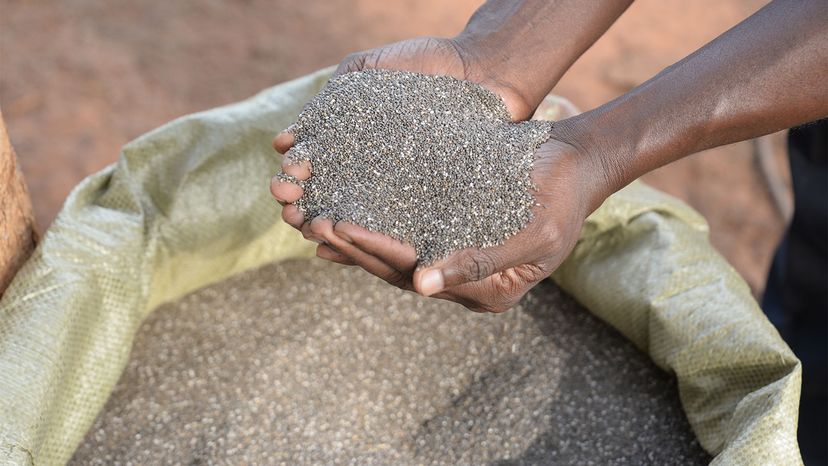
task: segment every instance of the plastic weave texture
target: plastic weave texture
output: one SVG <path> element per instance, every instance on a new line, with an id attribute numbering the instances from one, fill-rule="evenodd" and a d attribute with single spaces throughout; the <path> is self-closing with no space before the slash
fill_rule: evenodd
<path id="1" fill-rule="evenodd" d="M 69 196 L 59 216 L 0 301 L 0 464 L 64 465 L 103 406 L 127 362 L 134 336 L 143 319 L 160 304 L 248 269 L 279 260 L 313 256 L 314 245 L 279 220 L 279 205 L 268 195 L 268 180 L 281 163 L 269 145 L 274 133 L 290 124 L 307 100 L 322 88 L 331 72 L 330 68 L 267 90 L 241 103 L 180 118 L 125 145 L 118 163 L 84 180 Z M 613 196 L 589 218 L 574 252 L 553 277 L 564 290 L 647 352 L 659 367 L 676 374 L 684 410 L 703 447 L 715 456 L 714 464 L 802 464 L 796 439 L 801 365 L 764 316 L 739 275 L 710 247 L 705 221 L 685 204 L 636 182 Z"/>

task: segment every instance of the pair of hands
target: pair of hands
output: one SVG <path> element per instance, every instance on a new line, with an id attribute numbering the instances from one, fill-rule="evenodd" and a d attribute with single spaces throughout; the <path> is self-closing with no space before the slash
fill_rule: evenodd
<path id="1" fill-rule="evenodd" d="M 318 242 L 317 257 L 346 265 L 356 265 L 398 287 L 428 296 L 455 301 L 477 312 L 502 312 L 514 306 L 533 286 L 550 275 L 573 249 L 585 217 L 603 201 L 595 166 L 590 157 L 567 140 L 564 124 L 558 134 L 538 148 L 531 176 L 536 187 L 534 217 L 527 227 L 498 246 L 484 249 L 464 249 L 428 267 L 419 266 L 413 246 L 347 222 L 334 223 L 326 218 L 305 218 L 293 204 L 304 194 L 298 185 L 274 177 L 270 185 L 273 196 L 283 204 L 282 217 L 285 222 L 301 231 L 306 239 Z M 517 87 L 495 76 L 458 43 L 450 39 L 420 38 L 401 42 L 348 56 L 339 66 L 335 74 L 370 69 L 395 69 L 434 75 L 446 75 L 479 83 L 502 97 L 514 120 L 528 119 L 539 102 L 528 101 Z M 286 156 L 281 168 L 284 173 L 303 181 L 312 176 L 312 167 L 306 162 L 294 164 Z M 273 146 L 279 153 L 286 154 L 293 145 L 293 135 L 284 131 L 274 139 Z"/>

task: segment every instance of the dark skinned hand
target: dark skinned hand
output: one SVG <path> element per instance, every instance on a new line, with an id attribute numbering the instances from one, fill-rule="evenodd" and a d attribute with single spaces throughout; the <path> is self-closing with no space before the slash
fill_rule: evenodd
<path id="1" fill-rule="evenodd" d="M 589 192 L 589 168 L 574 147 L 552 139 L 538 149 L 532 176 L 537 189 L 534 193 L 538 205 L 533 209 L 534 217 L 527 227 L 501 245 L 483 249 L 470 248 L 460 251 L 428 267 L 419 266 L 413 247 L 387 236 L 347 222 L 335 223 L 330 219 L 318 217 L 308 221 L 289 203 L 282 212 L 284 220 L 301 231 L 307 239 L 319 242 L 317 257 L 347 265 L 356 265 L 400 288 L 460 303 L 472 310 L 484 312 L 501 312 L 514 306 L 526 292 L 556 269 L 573 248 L 584 220 L 591 209 L 589 200 L 577 194 Z M 279 183 L 273 187 L 273 195 L 282 202 L 295 202 L 302 194 L 301 188 L 293 184 Z M 295 173 L 306 168 L 286 165 L 284 171 Z"/>
<path id="2" fill-rule="evenodd" d="M 589 163 L 574 146 L 554 138 L 537 149 L 532 178 L 538 189 L 534 194 L 538 205 L 534 209 L 534 218 L 526 228 L 498 247 L 462 250 L 428 267 L 419 265 L 413 247 L 387 236 L 347 222 L 336 223 L 326 218 L 306 219 L 292 203 L 301 198 L 302 190 L 298 185 L 274 179 L 271 188 L 273 195 L 285 205 L 282 214 L 284 221 L 301 231 L 305 238 L 319 243 L 317 257 L 347 265 L 356 265 L 398 287 L 425 295 L 458 302 L 475 311 L 501 312 L 514 306 L 529 289 L 552 273 L 573 248 L 584 219 L 595 206 L 586 193 L 592 192 Z M 474 70 L 460 50 L 445 39 L 415 39 L 348 57 L 336 73 L 375 68 L 396 69 L 454 76 L 463 80 L 475 75 L 475 80 L 503 97 L 510 111 L 524 119 L 533 108 L 505 86 L 501 86 Z M 312 175 L 312 168 L 306 163 L 294 164 L 286 156 L 282 171 L 304 181 Z M 274 147 L 281 153 L 287 153 L 293 144 L 293 135 L 283 132 L 274 141 Z"/>
<path id="3" fill-rule="evenodd" d="M 631 91 L 598 108 L 557 123 L 552 139 L 538 148 L 532 177 L 536 187 L 534 217 L 526 228 L 496 248 L 462 250 L 426 268 L 417 263 L 412 247 L 348 223 L 321 218 L 305 219 L 292 203 L 303 195 L 299 186 L 274 180 L 270 191 L 285 205 L 282 214 L 285 221 L 319 244 L 317 256 L 344 264 L 357 265 L 399 287 L 426 295 L 456 301 L 478 311 L 502 311 L 514 305 L 531 287 L 551 273 L 572 250 L 585 218 L 609 195 L 648 171 L 697 151 L 761 135 L 825 117 L 828 112 L 824 86 L 826 32 L 824 3 L 818 0 L 798 1 L 775 0 L 718 38 Z M 515 121 L 527 118 L 563 70 L 547 70 L 543 64 L 570 63 L 620 14 L 629 2 L 512 2 L 488 1 L 471 20 L 466 32 L 456 39 L 416 39 L 349 56 L 337 72 L 384 68 L 448 75 L 477 82 L 501 96 Z M 284 172 L 303 180 L 313 175 L 309 164 L 284 164 Z M 283 154 L 293 145 L 293 137 L 285 132 L 274 139 L 274 147 Z M 578 21 L 559 13 L 563 5 L 580 15 Z M 558 50 L 569 50 L 561 60 L 556 60 Z M 538 52 L 548 57 L 538 61 Z M 547 37 L 557 38 L 550 46 Z M 617 5 L 610 13 L 606 6 Z"/>

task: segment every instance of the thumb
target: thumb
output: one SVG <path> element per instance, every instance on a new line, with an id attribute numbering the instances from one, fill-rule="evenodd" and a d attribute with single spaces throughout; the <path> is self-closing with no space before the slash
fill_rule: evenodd
<path id="1" fill-rule="evenodd" d="M 513 257 L 508 248 L 501 247 L 482 249 L 466 249 L 453 254 L 447 258 L 427 267 L 418 268 L 415 272 L 413 278 L 414 285 L 417 292 L 425 296 L 430 296 L 451 287 L 470 282 L 481 280 L 491 275 L 521 263 L 520 257 Z"/>

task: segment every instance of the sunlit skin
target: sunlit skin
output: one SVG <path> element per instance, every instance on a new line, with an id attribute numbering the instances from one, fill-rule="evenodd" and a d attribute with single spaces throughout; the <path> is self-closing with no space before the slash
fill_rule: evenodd
<path id="1" fill-rule="evenodd" d="M 553 272 L 573 249 L 585 218 L 611 194 L 647 172 L 697 151 L 762 135 L 828 116 L 828 27 L 828 10 L 822 0 L 776 0 L 715 40 L 628 93 L 596 109 L 559 122 L 551 139 L 537 150 L 532 176 L 537 187 L 535 217 L 524 230 L 496 248 L 462 250 L 428 267 L 418 265 L 413 247 L 349 223 L 320 218 L 306 219 L 292 203 L 303 195 L 300 186 L 273 179 L 270 192 L 283 204 L 282 219 L 318 244 L 317 255 L 323 259 L 360 267 L 394 285 L 426 295 L 456 301 L 475 311 L 499 312 L 514 306 L 530 288 Z M 530 1 L 489 1 L 473 16 L 464 32 L 454 39 L 416 38 L 350 56 L 337 68 L 337 73 L 373 68 L 395 69 L 446 75 L 477 82 L 501 96 L 515 120 L 527 119 L 568 67 L 605 31 L 630 3 L 611 0 L 581 1 Z M 290 164 L 287 156 L 281 170 L 303 181 L 313 175 L 308 163 Z M 285 155 L 293 143 L 293 136 L 283 132 L 274 139 L 274 149 Z"/>

